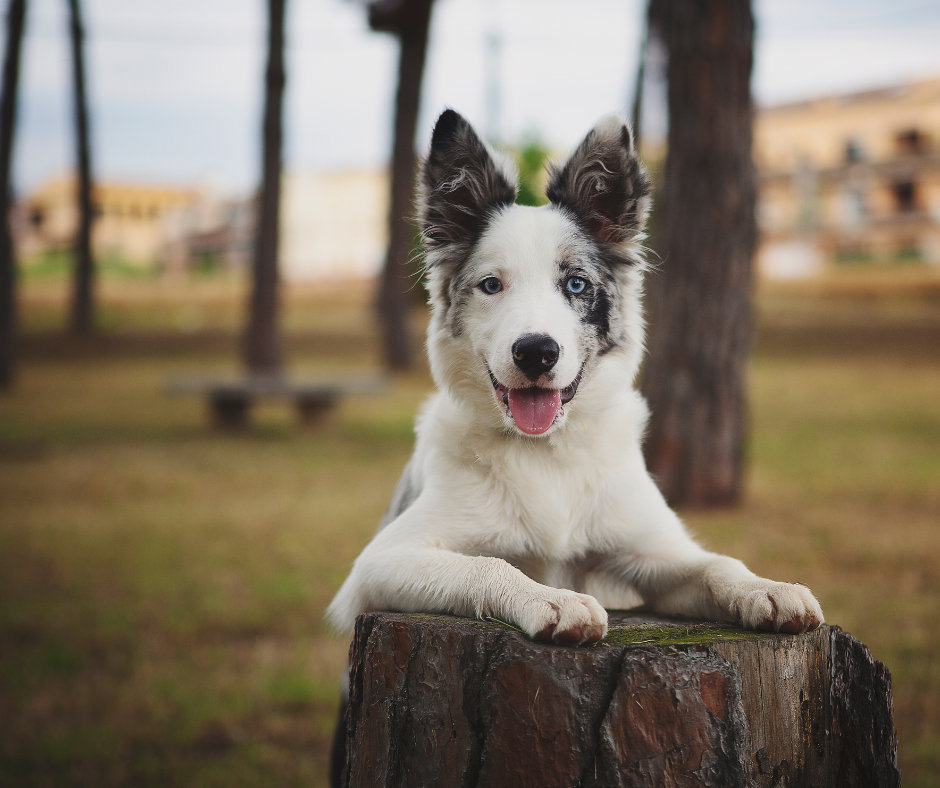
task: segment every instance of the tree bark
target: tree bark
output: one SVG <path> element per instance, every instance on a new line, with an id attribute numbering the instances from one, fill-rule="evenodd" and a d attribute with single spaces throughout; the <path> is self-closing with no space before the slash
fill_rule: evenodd
<path id="1" fill-rule="evenodd" d="M 91 246 L 91 230 L 93 217 L 91 195 L 91 174 L 86 87 L 83 46 L 84 33 L 78 0 L 69 0 L 72 56 L 77 165 L 77 198 L 79 213 L 79 221 L 74 246 L 75 263 L 71 318 L 72 332 L 81 334 L 90 333 L 94 327 L 94 284 L 95 274 Z"/>
<path id="2" fill-rule="evenodd" d="M 350 655 L 350 700 L 345 722 L 349 745 L 341 784 L 348 786 L 434 786 L 442 788 L 481 786 L 528 788 L 695 786 L 898 787 L 890 675 L 857 640 L 833 626 L 798 636 L 753 633 L 731 627 L 621 612 L 611 614 L 611 634 L 592 649 L 535 644 L 506 625 L 432 615 L 371 614 L 360 617 Z"/>
<path id="3" fill-rule="evenodd" d="M 258 373 L 278 373 L 283 363 L 282 343 L 279 328 L 279 285 L 278 262 L 280 197 L 282 154 L 282 109 L 285 81 L 284 58 L 284 28 L 285 0 L 269 0 L 269 27 L 263 135 L 263 172 L 249 308 L 249 319 L 245 339 L 245 360 L 250 371 Z"/>
<path id="4" fill-rule="evenodd" d="M 641 388 L 653 411 L 644 450 L 649 469 L 672 505 L 713 506 L 737 503 L 741 493 L 747 417 L 745 387 L 746 365 L 752 330 L 750 304 L 752 259 L 756 236 L 755 214 L 756 180 L 751 154 L 752 107 L 749 84 L 752 63 L 753 19 L 748 0 L 650 0 L 650 34 L 659 36 L 668 54 L 668 153 L 657 251 L 663 262 L 661 275 L 649 278 L 648 306 L 652 315 L 648 364 Z"/>
<path id="5" fill-rule="evenodd" d="M 12 386 L 15 374 L 16 316 L 15 284 L 16 276 L 16 262 L 10 220 L 10 212 L 12 205 L 12 156 L 19 75 L 20 55 L 26 8 L 25 0 L 10 0 L 6 18 L 7 35 L 3 74 L 2 92 L 0 96 L 0 390 Z"/>
<path id="6" fill-rule="evenodd" d="M 414 352 L 408 324 L 409 292 L 415 285 L 411 263 L 412 245 L 415 235 L 411 217 L 414 197 L 416 160 L 414 144 L 426 50 L 432 0 L 385 0 L 370 6 L 370 25 L 376 30 L 395 33 L 400 39 L 399 77 L 395 111 L 388 249 L 378 297 L 378 309 L 383 331 L 383 347 L 386 364 L 392 369 L 408 369 L 413 362 Z"/>

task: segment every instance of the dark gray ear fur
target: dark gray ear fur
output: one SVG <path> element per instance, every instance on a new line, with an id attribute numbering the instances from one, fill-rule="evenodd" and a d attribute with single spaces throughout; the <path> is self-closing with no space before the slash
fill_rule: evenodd
<path id="1" fill-rule="evenodd" d="M 441 114 L 434 128 L 429 154 L 422 164 L 418 205 L 422 231 L 429 254 L 428 263 L 432 266 L 443 255 L 450 259 L 463 258 L 468 255 L 490 217 L 502 207 L 513 204 L 517 191 L 516 178 L 513 166 L 486 146 L 466 119 L 449 108 Z"/>
<path id="2" fill-rule="evenodd" d="M 616 245 L 631 239 L 643 230 L 649 207 L 650 181 L 633 148 L 632 135 L 628 125 L 619 117 L 612 115 L 602 120 L 588 134 L 568 160 L 561 167 L 552 167 L 546 195 L 552 203 L 573 213 L 585 230 L 602 243 Z"/>

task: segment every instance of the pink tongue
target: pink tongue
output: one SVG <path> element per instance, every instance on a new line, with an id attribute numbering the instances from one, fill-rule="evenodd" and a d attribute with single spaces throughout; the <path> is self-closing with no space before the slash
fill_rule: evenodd
<path id="1" fill-rule="evenodd" d="M 543 433 L 549 429 L 553 423 L 561 404 L 561 390 L 531 387 L 522 389 L 509 389 L 508 398 L 509 407 L 516 425 L 524 432 L 531 435 L 535 435 Z"/>

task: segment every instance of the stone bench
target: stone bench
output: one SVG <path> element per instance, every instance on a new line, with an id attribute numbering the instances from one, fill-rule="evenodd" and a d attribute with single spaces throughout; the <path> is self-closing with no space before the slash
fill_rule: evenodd
<path id="1" fill-rule="evenodd" d="M 324 422 L 340 399 L 347 396 L 378 395 L 387 392 L 387 381 L 379 377 L 297 378 L 286 375 L 258 375 L 245 374 L 229 376 L 196 376 L 172 378 L 165 384 L 167 393 L 175 395 L 199 395 L 208 398 L 213 424 L 223 428 L 240 428 L 247 424 L 251 405 L 258 399 L 276 399 L 293 401 L 297 409 L 300 421 L 303 425 L 316 425 Z"/>

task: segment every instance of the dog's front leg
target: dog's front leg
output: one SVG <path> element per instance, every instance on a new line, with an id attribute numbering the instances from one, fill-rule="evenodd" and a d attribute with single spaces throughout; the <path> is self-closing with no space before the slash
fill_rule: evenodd
<path id="1" fill-rule="evenodd" d="M 793 633 L 816 629 L 824 620 L 821 607 L 809 589 L 801 585 L 774 581 L 754 575 L 741 561 L 703 550 L 691 539 L 677 515 L 669 508 L 651 479 L 644 474 L 644 480 L 631 484 L 629 500 L 621 502 L 626 527 L 614 539 L 616 547 L 607 553 L 610 571 L 634 588 L 653 611 L 665 614 L 696 617 L 739 624 L 752 629 Z"/>
<path id="2" fill-rule="evenodd" d="M 350 631 L 357 615 L 374 610 L 392 610 L 404 612 L 440 612 L 479 618 L 491 617 L 516 626 L 533 639 L 572 644 L 595 643 L 607 633 L 607 613 L 592 596 L 541 585 L 501 558 L 468 555 L 408 538 L 410 529 L 395 521 L 377 535 L 356 561 L 352 571 L 331 605 L 328 615 L 339 628 Z M 413 520 L 416 515 L 409 510 L 399 520 Z"/>
<path id="3" fill-rule="evenodd" d="M 821 607 L 809 589 L 801 585 L 774 581 L 754 575 L 742 562 L 725 556 L 704 552 L 701 556 L 680 560 L 664 555 L 649 554 L 633 558 L 628 574 L 636 578 L 635 587 L 652 610 L 665 614 L 685 615 L 739 624 L 750 629 L 795 633 L 816 629 L 824 619 Z"/>

